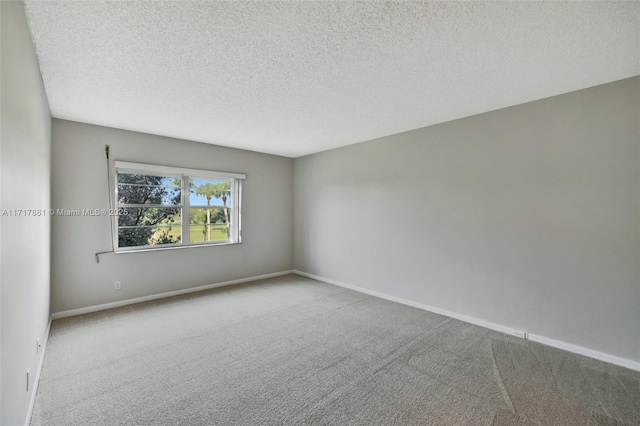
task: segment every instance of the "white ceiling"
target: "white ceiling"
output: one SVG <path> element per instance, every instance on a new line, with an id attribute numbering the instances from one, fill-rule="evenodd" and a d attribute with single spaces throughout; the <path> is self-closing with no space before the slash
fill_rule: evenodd
<path id="1" fill-rule="evenodd" d="M 53 117 L 295 157 L 572 91 L 640 74 L 640 2 L 370 2 L 46 1 L 26 0 L 25 4 Z"/>

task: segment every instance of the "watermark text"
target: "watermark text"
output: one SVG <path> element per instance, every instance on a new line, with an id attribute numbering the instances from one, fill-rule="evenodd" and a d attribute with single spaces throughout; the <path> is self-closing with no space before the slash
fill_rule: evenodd
<path id="1" fill-rule="evenodd" d="M 109 216 L 126 216 L 129 212 L 125 209 L 92 209 L 88 208 L 76 209 L 32 209 L 27 208 L 23 209 L 3 209 L 0 216 L 7 217 L 31 217 L 54 216 L 88 217 Z"/>

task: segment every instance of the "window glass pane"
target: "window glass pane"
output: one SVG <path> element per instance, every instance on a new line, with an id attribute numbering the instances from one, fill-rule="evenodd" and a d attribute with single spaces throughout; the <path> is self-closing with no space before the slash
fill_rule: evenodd
<path id="1" fill-rule="evenodd" d="M 228 240 L 228 224 L 230 220 L 231 209 L 227 208 L 213 207 L 209 208 L 190 208 L 190 241 L 193 242 L 219 241 Z"/>
<path id="2" fill-rule="evenodd" d="M 231 179 L 203 179 L 195 177 L 190 177 L 190 188 L 191 188 L 189 200 L 191 206 L 220 206 L 222 207 L 231 205 Z"/>
<path id="3" fill-rule="evenodd" d="M 181 179 L 176 177 L 130 174 L 118 173 L 118 204 L 141 204 L 164 205 L 177 205 L 181 204 Z"/>
<path id="4" fill-rule="evenodd" d="M 190 225 L 190 242 L 194 243 L 201 242 L 206 242 L 225 241 L 229 239 L 227 236 L 227 227 L 223 224 L 212 224 L 209 228 L 209 237 L 207 238 L 207 225 Z"/>
<path id="5" fill-rule="evenodd" d="M 133 247 L 138 248 L 163 245 L 181 245 L 183 238 L 195 244 L 210 242 L 239 242 L 237 222 L 231 223 L 236 208 L 240 200 L 233 199 L 232 187 L 236 189 L 235 195 L 239 195 L 238 180 L 231 178 L 214 178 L 183 175 L 189 170 L 158 168 L 157 171 L 148 165 L 140 165 L 140 172 L 135 172 L 137 166 L 133 163 L 122 164 L 117 170 L 116 206 L 120 214 L 116 218 L 118 247 L 122 248 Z M 184 214 L 189 214 L 188 221 L 183 222 Z M 182 193 L 183 186 L 189 189 L 187 194 Z"/>
<path id="6" fill-rule="evenodd" d="M 159 225 L 157 226 L 150 226 L 123 228 L 118 228 L 118 246 L 121 247 L 154 246 L 159 245 L 180 243 L 181 239 L 181 225 Z"/>
<path id="7" fill-rule="evenodd" d="M 147 226 L 181 224 L 181 209 L 173 207 L 145 207 L 143 208 L 120 208 L 118 219 L 118 226 Z"/>

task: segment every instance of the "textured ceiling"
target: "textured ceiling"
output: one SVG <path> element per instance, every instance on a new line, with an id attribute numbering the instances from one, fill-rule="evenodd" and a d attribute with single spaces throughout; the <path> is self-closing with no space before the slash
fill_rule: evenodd
<path id="1" fill-rule="evenodd" d="M 640 74 L 640 2 L 370 2 L 48 1 L 27 0 L 25 4 L 52 112 L 54 117 L 294 157 L 547 97 Z"/>

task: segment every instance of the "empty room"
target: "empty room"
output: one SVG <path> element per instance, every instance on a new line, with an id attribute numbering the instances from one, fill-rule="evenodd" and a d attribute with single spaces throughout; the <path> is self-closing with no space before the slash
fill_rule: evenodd
<path id="1" fill-rule="evenodd" d="M 640 425 L 640 1 L 288 1 L 0 0 L 1 59 L 0 188 L 0 425 L 114 425 Z"/>

